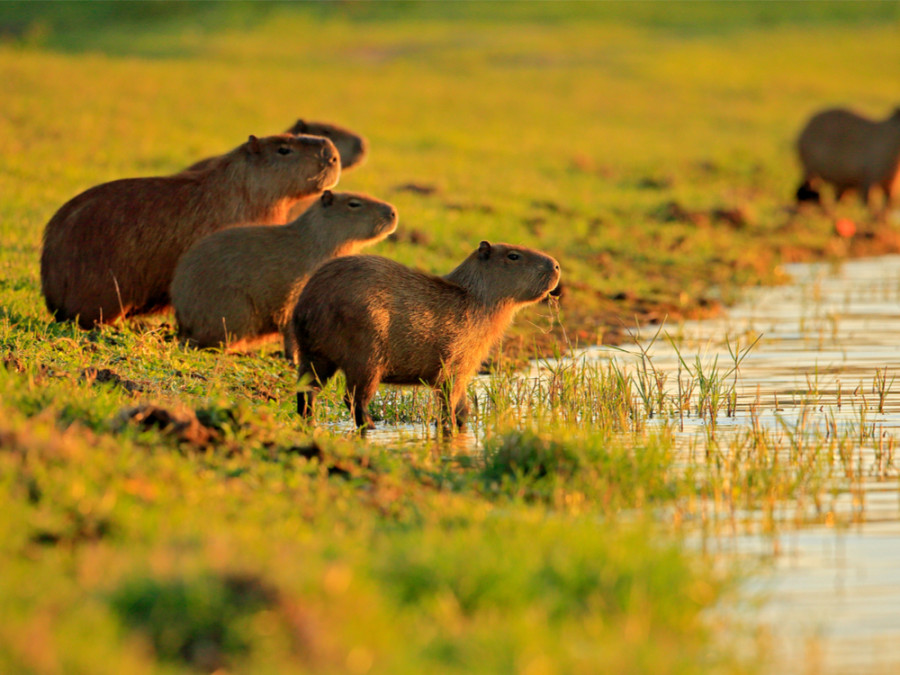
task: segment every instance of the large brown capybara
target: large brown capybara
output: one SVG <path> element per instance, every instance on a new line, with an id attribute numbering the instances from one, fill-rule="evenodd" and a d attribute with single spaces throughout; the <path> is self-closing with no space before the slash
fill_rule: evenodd
<path id="1" fill-rule="evenodd" d="M 426 383 L 441 392 L 443 427 L 449 431 L 462 426 L 468 413 L 465 388 L 493 344 L 498 341 L 519 308 L 545 298 L 559 283 L 560 267 L 555 259 L 534 249 L 482 241 L 477 249 L 448 275 L 441 277 L 419 272 L 382 257 L 364 255 L 339 258 L 325 263 L 311 276 L 294 309 L 293 324 L 300 353 L 299 378 L 312 377 L 308 387 L 298 393 L 298 412 L 305 417 L 313 417 L 315 396 L 339 368 L 346 374 L 347 402 L 358 426 L 364 428 L 374 425 L 366 409 L 380 382 L 409 385 Z"/>
<path id="2" fill-rule="evenodd" d="M 162 177 L 121 179 L 90 188 L 63 205 L 49 221 L 44 232 L 41 265 L 42 290 L 49 310 L 57 320 L 76 320 L 85 328 L 131 315 L 160 311 L 169 305 L 169 288 L 178 259 L 192 244 L 208 234 L 240 224 L 285 224 L 291 207 L 297 200 L 335 186 L 341 173 L 335 145 L 322 137 L 279 135 L 259 139 L 253 137 L 205 169 Z"/>
<path id="3" fill-rule="evenodd" d="M 308 135 L 325 137 L 332 141 L 339 154 L 342 172 L 359 165 L 366 159 L 368 150 L 368 143 L 365 138 L 341 126 L 322 122 L 307 122 L 299 118 L 285 133 L 296 135 Z M 222 156 L 214 156 L 199 161 L 187 168 L 186 171 L 192 171 L 204 168 L 218 160 Z"/>
<path id="4" fill-rule="evenodd" d="M 875 208 L 870 194 L 879 187 L 885 195 L 884 207 L 887 211 L 900 189 L 900 107 L 886 120 L 874 121 L 844 109 L 828 109 L 813 116 L 800 133 L 797 142 L 797 149 L 803 169 L 803 181 L 796 193 L 798 201 L 820 201 L 816 184 L 821 181 L 833 184 L 838 202 L 849 190 L 858 190 L 865 205 Z"/>
<path id="5" fill-rule="evenodd" d="M 240 350 L 267 339 L 280 332 L 284 337 L 286 357 L 295 362 L 296 350 L 291 323 L 291 313 L 306 282 L 316 267 L 330 258 L 352 254 L 385 238 L 397 228 L 397 212 L 391 204 L 364 195 L 326 192 L 295 221 L 280 227 L 235 227 L 213 234 L 199 241 L 183 256 L 176 269 L 171 288 L 171 295 L 181 338 L 190 345 L 201 347 L 225 346 L 230 350 Z"/>

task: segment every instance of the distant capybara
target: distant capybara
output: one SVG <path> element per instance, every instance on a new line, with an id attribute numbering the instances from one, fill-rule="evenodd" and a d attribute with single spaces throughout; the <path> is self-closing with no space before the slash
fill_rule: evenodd
<path id="1" fill-rule="evenodd" d="M 169 306 L 169 287 L 178 259 L 190 246 L 204 236 L 238 224 L 285 224 L 291 206 L 299 199 L 335 186 L 341 173 L 335 145 L 323 137 L 280 135 L 258 139 L 253 137 L 205 169 L 170 176 L 123 179 L 92 187 L 64 204 L 49 221 L 44 232 L 41 265 L 42 290 L 49 310 L 57 320 L 75 320 L 84 328 L 126 316 L 157 311 Z"/>
<path id="2" fill-rule="evenodd" d="M 900 189 L 900 107 L 891 116 L 879 123 L 844 109 L 829 109 L 814 115 L 802 130 L 797 141 L 797 149 L 803 168 L 803 181 L 796 193 L 798 201 L 819 201 L 819 195 L 815 188 L 816 181 L 826 181 L 834 186 L 836 199 L 840 200 L 848 190 L 858 190 L 865 205 L 873 206 L 870 196 L 873 188 L 880 188 L 885 196 L 885 209 L 889 208 Z"/>
<path id="3" fill-rule="evenodd" d="M 339 154 L 342 172 L 363 163 L 367 155 L 368 144 L 365 138 L 345 128 L 332 124 L 321 122 L 308 122 L 300 119 L 283 133 L 297 135 L 308 135 L 325 137 L 332 141 Z M 216 156 L 203 159 L 188 167 L 185 171 L 192 171 L 205 168 L 210 164 L 218 160 L 222 156 Z"/>
<path id="4" fill-rule="evenodd" d="M 298 392 L 298 412 L 305 417 L 313 416 L 316 393 L 341 368 L 347 380 L 347 404 L 360 428 L 373 426 L 367 407 L 380 382 L 411 385 L 427 383 L 441 392 L 443 426 L 450 430 L 463 424 L 468 412 L 465 389 L 492 345 L 499 340 L 518 308 L 545 298 L 558 284 L 561 270 L 555 258 L 528 248 L 482 241 L 477 249 L 448 275 L 441 277 L 419 272 L 382 257 L 364 255 L 340 258 L 325 263 L 313 274 L 300 296 L 293 313 L 293 324 L 300 353 L 299 377 L 313 376 L 308 390 Z"/>
<path id="5" fill-rule="evenodd" d="M 339 152 L 342 171 L 353 168 L 363 163 L 367 156 L 368 148 L 368 142 L 364 137 L 346 128 L 337 125 L 321 122 L 306 122 L 302 119 L 298 119 L 293 126 L 288 129 L 285 133 L 321 136 L 330 139 Z"/>
<path id="6" fill-rule="evenodd" d="M 213 234 L 199 241 L 183 256 L 176 269 L 171 288 L 172 301 L 179 327 L 179 336 L 189 344 L 200 347 L 226 346 L 233 350 L 245 348 L 281 332 L 284 338 L 286 357 L 294 361 L 296 352 L 290 315 L 307 280 L 317 266 L 330 258 L 352 254 L 387 237 L 397 226 L 397 212 L 391 204 L 358 194 L 326 192 L 295 221 L 280 227 L 235 227 Z"/>

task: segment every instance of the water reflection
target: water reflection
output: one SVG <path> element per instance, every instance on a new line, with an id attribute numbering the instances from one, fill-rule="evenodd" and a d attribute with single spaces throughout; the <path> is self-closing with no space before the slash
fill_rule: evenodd
<path id="1" fill-rule="evenodd" d="M 737 337 L 746 345 L 763 335 L 739 366 L 734 415 L 715 419 L 718 434 L 740 434 L 762 429 L 775 436 L 774 448 L 791 448 L 792 436 L 848 438 L 856 473 L 834 481 L 826 506 L 800 503 L 780 505 L 776 518 L 803 525 L 762 532 L 750 514 L 736 514 L 734 527 L 717 528 L 713 536 L 697 536 L 697 545 L 728 556 L 758 556 L 771 563 L 746 584 L 748 598 L 761 593 L 762 604 L 746 603 L 744 615 L 767 632 L 775 659 L 771 672 L 871 673 L 900 671 L 900 541 L 900 485 L 893 455 L 900 415 L 900 382 L 893 379 L 900 371 L 900 255 L 848 262 L 836 270 L 827 265 L 792 265 L 787 268 L 795 283 L 781 288 L 753 290 L 721 320 L 686 323 L 672 328 L 679 351 L 690 364 L 697 354 L 701 364 L 731 365 Z M 668 377 L 668 387 L 677 376 L 680 360 L 674 346 L 658 338 L 646 352 L 654 367 Z M 690 417 L 679 434 L 683 448 L 695 447 L 698 434 L 709 435 L 710 420 Z M 623 360 L 622 352 L 601 348 L 587 351 L 589 358 Z"/>

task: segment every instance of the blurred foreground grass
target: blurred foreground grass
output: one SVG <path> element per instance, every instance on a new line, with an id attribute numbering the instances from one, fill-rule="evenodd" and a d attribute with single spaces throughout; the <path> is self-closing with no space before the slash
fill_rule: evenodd
<path id="1" fill-rule="evenodd" d="M 50 323 L 39 294 L 38 263 L 42 226 L 62 203 L 90 185 L 120 177 L 172 172 L 255 135 L 282 131 L 299 116 L 342 123 L 370 137 L 370 162 L 342 178 L 341 189 L 368 191 L 399 206 L 401 237 L 376 251 L 434 271 L 447 271 L 485 237 L 543 248 L 561 260 L 566 290 L 558 317 L 573 342 L 609 339 L 631 322 L 712 311 L 742 284 L 776 282 L 780 260 L 890 249 L 897 241 L 891 229 L 868 227 L 851 243 L 834 237 L 828 217 L 788 209 L 798 176 L 790 144 L 799 125 L 816 108 L 842 102 L 879 117 L 897 103 L 897 3 L 526 3 L 422 4 L 2 3 L 0 12 L 0 357 L 0 482 L 5 508 L 0 520 L 0 671 L 25 673 L 234 671 L 243 672 L 731 672 L 745 669 L 706 612 L 728 595 L 732 573 L 683 548 L 667 512 L 741 481 L 674 470 L 671 437 L 651 434 L 615 387 L 593 390 L 558 424 L 539 433 L 517 430 L 530 422 L 501 414 L 487 419 L 485 456 L 419 446 L 380 448 L 301 430 L 293 412 L 293 372 L 271 355 L 230 356 L 184 351 L 175 343 L 169 317 L 88 332 Z M 562 348 L 554 313 L 542 306 L 521 319 L 507 351 Z M 773 469 L 764 463 L 746 477 L 748 505 L 791 497 L 798 484 L 764 480 Z M 383 391 L 381 418 L 428 424 L 427 407 Z M 347 419 L 334 390 L 324 420 Z M 514 398 L 504 389 L 494 400 L 500 409 Z"/>

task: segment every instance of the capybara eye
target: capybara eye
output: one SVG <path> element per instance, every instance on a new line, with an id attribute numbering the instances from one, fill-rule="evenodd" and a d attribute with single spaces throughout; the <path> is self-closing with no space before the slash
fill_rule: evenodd
<path id="1" fill-rule="evenodd" d="M 507 258 L 514 261 L 519 259 L 520 258 L 520 254 L 516 252 L 510 252 L 507 254 Z"/>
<path id="2" fill-rule="evenodd" d="M 352 199 L 348 201 L 348 207 L 351 208 L 359 208 L 362 204 L 362 202 L 356 199 Z"/>
<path id="3" fill-rule="evenodd" d="M 292 153 L 292 148 L 285 146 L 280 146 L 277 151 L 278 153 L 282 155 L 286 155 Z"/>

